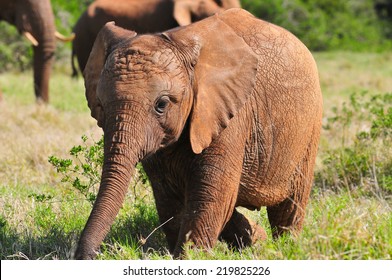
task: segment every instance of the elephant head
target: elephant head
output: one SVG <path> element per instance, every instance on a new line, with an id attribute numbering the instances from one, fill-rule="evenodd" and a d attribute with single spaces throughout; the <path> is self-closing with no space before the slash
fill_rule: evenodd
<path id="1" fill-rule="evenodd" d="M 36 1 L 30 0 L 20 0 L 12 1 L 0 0 L 0 20 L 4 20 L 16 26 L 19 32 L 25 36 L 30 41 L 33 46 L 34 54 L 33 68 L 34 72 L 34 89 L 37 100 L 47 102 L 49 99 L 49 78 L 55 50 L 55 42 L 56 38 L 62 41 L 69 41 L 73 39 L 73 36 L 66 38 L 55 30 L 54 18 L 51 5 L 49 0 Z"/>
<path id="2" fill-rule="evenodd" d="M 240 8 L 240 4 L 239 0 L 214 0 L 216 1 L 208 0 L 174 0 L 174 11 L 173 15 L 177 22 L 180 26 L 184 26 L 212 15 L 219 12 L 232 8 Z"/>
<path id="3" fill-rule="evenodd" d="M 136 32 L 128 31 L 108 22 L 98 35 L 84 72 L 87 102 L 92 114 L 104 132 L 104 162 L 100 189 L 90 217 L 80 239 L 75 258 L 92 258 L 107 233 L 121 206 L 136 163 L 161 149 L 169 147 L 184 137 L 195 154 L 200 154 L 220 133 L 243 106 L 254 85 L 257 65 L 257 58 L 248 46 L 225 23 L 215 20 L 200 22 L 201 26 L 195 24 L 161 34 L 136 36 Z M 184 131 L 190 132 L 184 136 Z"/>

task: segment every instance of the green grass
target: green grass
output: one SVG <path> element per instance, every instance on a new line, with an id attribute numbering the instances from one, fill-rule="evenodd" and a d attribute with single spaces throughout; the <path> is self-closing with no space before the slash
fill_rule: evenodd
<path id="1" fill-rule="evenodd" d="M 31 72 L 0 74 L 0 87 L 3 93 L 3 100 L 0 105 L 0 259 L 69 259 L 75 249 L 77 241 L 91 210 L 91 203 L 69 183 L 61 182 L 62 177 L 48 161 L 49 156 L 55 155 L 60 158 L 72 158 L 69 152 L 73 146 L 84 145 L 81 135 L 88 135 L 87 146 L 100 139 L 102 132 L 91 117 L 85 101 L 83 81 L 69 78 L 70 70 L 55 69 L 51 82 L 51 102 L 49 106 L 35 105 Z M 382 176 L 390 176 L 391 148 L 391 137 L 378 138 L 367 143 L 368 149 L 358 145 L 357 134 L 363 130 L 369 131 L 372 124 L 369 110 L 353 111 L 350 125 L 342 126 L 342 120 L 336 121 L 331 128 L 323 130 L 316 168 L 316 181 L 306 213 L 306 218 L 303 232 L 298 236 L 288 236 L 272 241 L 265 209 L 258 211 L 240 210 L 266 228 L 269 238 L 265 241 L 239 251 L 233 251 L 224 244 L 219 242 L 211 251 L 187 250 L 186 259 L 392 259 L 392 219 L 391 182 L 386 181 L 384 189 L 381 183 Z M 319 67 L 324 97 L 324 123 L 325 129 L 332 117 L 343 116 L 343 102 L 350 111 L 350 95 L 354 92 L 368 91 L 365 96 L 388 93 L 392 88 L 391 54 L 334 52 L 314 54 Z M 125 203 L 102 247 L 98 259 L 172 259 L 167 250 L 164 236 L 160 228 L 150 186 L 139 182 L 130 186 Z M 324 159 L 329 156 L 336 156 L 346 149 L 350 149 L 357 155 L 367 155 L 375 167 L 385 165 L 369 175 L 365 172 L 359 176 L 359 181 L 343 184 L 347 179 L 344 174 L 356 174 L 359 158 L 351 155 L 348 159 L 353 164 L 341 167 Z M 345 171 L 341 177 L 335 177 L 340 167 Z M 386 101 L 379 106 L 386 109 L 392 105 Z M 342 141 L 344 131 L 346 140 Z"/>
<path id="2" fill-rule="evenodd" d="M 82 78 L 76 79 L 71 78 L 69 74 L 59 70 L 54 72 L 51 78 L 49 86 L 50 92 L 50 106 L 54 107 L 57 110 L 74 113 L 89 112 L 86 99 L 85 100 L 84 86 L 84 82 Z M 35 99 L 35 96 L 32 90 L 33 86 L 33 75 L 31 71 L 26 72 L 2 73 L 0 75 L 0 86 L 3 93 L 7 98 L 8 102 L 25 106 L 33 104 Z M 69 71 L 71 66 L 69 65 Z"/>

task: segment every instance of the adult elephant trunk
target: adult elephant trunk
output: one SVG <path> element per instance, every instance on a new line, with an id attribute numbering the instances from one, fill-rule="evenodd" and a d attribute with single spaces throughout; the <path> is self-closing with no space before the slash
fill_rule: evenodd
<path id="1" fill-rule="evenodd" d="M 38 101 L 49 102 L 49 79 L 56 46 L 55 37 L 55 27 L 54 18 L 50 1 L 17 1 L 14 3 L 15 7 L 15 23 L 19 31 L 32 41 L 34 54 L 33 58 L 34 86 L 35 94 Z"/>
<path id="2" fill-rule="evenodd" d="M 141 154 L 141 145 L 144 135 L 139 132 L 135 131 L 135 127 L 140 127 L 140 125 L 134 126 L 138 122 L 133 122 L 133 118 L 126 118 L 130 121 L 118 121 L 123 117 L 120 115 L 113 115 L 108 122 L 106 120 L 104 140 L 104 161 L 101 182 L 98 195 L 89 218 L 80 238 L 78 247 L 75 256 L 76 259 L 93 259 L 96 255 L 100 245 L 108 232 L 123 203 L 131 178 L 134 172 L 136 163 L 140 160 Z"/>
<path id="3" fill-rule="evenodd" d="M 33 47 L 34 51 L 33 63 L 34 77 L 34 85 L 35 95 L 38 102 L 42 101 L 46 103 L 49 101 L 49 81 L 53 60 L 54 53 L 55 49 L 54 43 L 50 38 L 49 40 L 45 40 L 37 46 Z"/>

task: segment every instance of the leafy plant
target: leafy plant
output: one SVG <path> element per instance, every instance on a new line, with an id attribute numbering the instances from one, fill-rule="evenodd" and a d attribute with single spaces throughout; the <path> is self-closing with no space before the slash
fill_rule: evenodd
<path id="1" fill-rule="evenodd" d="M 70 159 L 61 159 L 55 156 L 50 156 L 49 161 L 56 169 L 57 172 L 63 175 L 61 181 L 64 182 L 70 183 L 73 188 L 79 192 L 92 204 L 95 202 L 98 185 L 100 181 L 101 167 L 103 163 L 103 138 L 89 146 L 87 143 L 88 137 L 84 135 L 81 137 L 83 144 L 72 147 L 69 153 L 74 157 L 74 160 Z"/>
<path id="2" fill-rule="evenodd" d="M 57 172 L 62 175 L 61 183 L 62 182 L 70 184 L 72 188 L 82 195 L 88 201 L 93 204 L 95 201 L 101 177 L 104 153 L 104 137 L 97 141 L 93 141 L 90 145 L 87 136 L 84 135 L 81 137 L 83 144 L 72 147 L 69 153 L 74 159 L 62 159 L 55 156 L 50 156 L 49 161 L 56 169 Z M 139 192 L 135 189 L 140 185 L 148 185 L 149 183 L 148 177 L 140 163 L 136 167 L 136 174 L 132 183 L 134 194 Z"/>
<path id="3" fill-rule="evenodd" d="M 340 140 L 340 146 L 337 148 L 330 149 L 325 152 L 322 159 L 323 167 L 321 171 L 316 174 L 316 179 L 322 184 L 339 188 L 342 187 L 349 188 L 363 186 L 373 186 L 372 193 L 379 189 L 386 191 L 392 192 L 392 160 L 390 157 L 392 150 L 392 93 L 374 95 L 370 95 L 366 92 L 352 94 L 348 102 L 343 103 L 341 107 L 337 107 L 333 108 L 334 115 L 328 118 L 324 128 L 325 132 L 331 134 L 330 137 Z"/>
<path id="4" fill-rule="evenodd" d="M 378 16 L 374 7 L 376 0 L 358 0 L 354 1 L 340 0 L 266 0 L 262 1 L 256 0 L 242 0 L 242 6 L 249 11 L 258 17 L 286 28 L 300 38 L 311 50 L 318 51 L 339 49 L 360 50 L 381 50 L 390 49 L 391 45 L 388 39 L 389 34 L 386 30 L 390 30 L 392 25 L 390 21 L 385 21 Z"/>

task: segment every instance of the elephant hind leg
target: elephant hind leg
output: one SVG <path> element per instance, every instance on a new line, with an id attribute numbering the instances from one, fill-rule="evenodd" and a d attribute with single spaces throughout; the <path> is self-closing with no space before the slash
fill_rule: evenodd
<path id="1" fill-rule="evenodd" d="M 296 198 L 290 197 L 285 200 L 277 205 L 269 207 L 267 207 L 268 216 L 272 231 L 273 238 L 277 238 L 287 232 L 295 233 L 300 231 L 302 228 L 304 217 L 304 209 L 303 207 L 304 203 L 300 201 L 296 201 Z"/>
<path id="2" fill-rule="evenodd" d="M 313 181 L 313 171 L 317 147 L 314 143 L 309 145 L 305 156 L 301 163 L 299 164 L 291 178 L 290 183 L 290 187 L 292 190 L 292 195 L 276 205 L 267 207 L 267 211 L 273 237 L 275 238 L 280 236 L 286 232 L 297 233 L 301 231 L 303 226 L 303 222 L 305 217 L 305 209 L 307 205 Z"/>
<path id="3" fill-rule="evenodd" d="M 243 215 L 234 209 L 233 214 L 229 221 L 225 226 L 220 236 L 220 239 L 224 240 L 231 246 L 236 248 L 240 248 L 254 244 L 258 240 L 265 240 L 267 237 L 265 230 L 260 226 L 254 222 L 248 219 Z"/>

